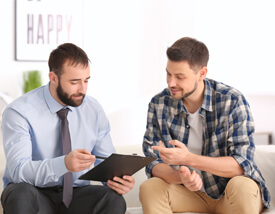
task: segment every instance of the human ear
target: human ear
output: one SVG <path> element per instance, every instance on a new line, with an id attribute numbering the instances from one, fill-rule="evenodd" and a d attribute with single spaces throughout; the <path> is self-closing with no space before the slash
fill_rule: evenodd
<path id="1" fill-rule="evenodd" d="M 208 71 L 207 66 L 206 68 L 205 66 L 201 68 L 199 72 L 200 72 L 200 79 L 204 80 L 206 76 Z"/>
<path id="2" fill-rule="evenodd" d="M 49 74 L 49 79 L 51 83 L 57 83 L 58 81 L 58 76 L 54 73 L 56 72 L 51 71 Z"/>

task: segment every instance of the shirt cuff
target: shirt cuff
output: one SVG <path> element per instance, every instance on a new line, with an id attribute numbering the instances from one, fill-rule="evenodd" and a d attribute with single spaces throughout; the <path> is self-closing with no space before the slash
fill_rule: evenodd
<path id="1" fill-rule="evenodd" d="M 66 168 L 65 161 L 65 156 L 59 156 L 61 157 L 54 158 L 52 161 L 52 168 L 54 172 L 56 175 L 57 176 L 59 177 L 64 175 L 64 174 L 68 172 L 68 169 Z"/>
<path id="2" fill-rule="evenodd" d="M 246 175 L 251 176 L 253 167 L 252 168 L 252 163 L 248 161 L 248 160 L 243 157 L 239 155 L 232 155 L 232 156 L 239 164 L 243 169 L 244 171 L 244 175 Z"/>
<path id="3" fill-rule="evenodd" d="M 155 165 L 162 163 L 165 163 L 160 159 L 156 160 L 151 162 L 151 163 L 147 165 L 146 170 L 146 174 L 148 178 L 151 178 L 152 176 L 152 170 Z"/>

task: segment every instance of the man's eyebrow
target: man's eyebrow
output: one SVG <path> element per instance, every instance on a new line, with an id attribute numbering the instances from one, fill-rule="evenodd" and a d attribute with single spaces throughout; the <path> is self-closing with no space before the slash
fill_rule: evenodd
<path id="1" fill-rule="evenodd" d="M 82 79 L 80 79 L 71 79 L 68 81 L 78 81 Z M 85 79 L 86 80 L 90 79 L 90 78 L 90 76 Z"/>
<path id="2" fill-rule="evenodd" d="M 173 75 L 180 76 L 185 76 L 185 74 L 181 73 L 176 73 Z M 166 72 L 170 74 L 170 73 L 166 68 Z"/>

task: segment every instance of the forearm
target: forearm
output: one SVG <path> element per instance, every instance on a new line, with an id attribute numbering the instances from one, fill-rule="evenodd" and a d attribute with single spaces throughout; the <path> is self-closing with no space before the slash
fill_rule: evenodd
<path id="1" fill-rule="evenodd" d="M 64 157 L 60 157 L 52 159 L 48 159 L 41 161 L 33 161 L 29 160 L 25 161 L 21 161 L 17 164 L 16 165 L 8 164 L 8 169 L 9 169 L 11 175 L 14 175 L 11 177 L 13 182 L 17 183 L 24 182 L 37 186 L 47 186 L 48 183 L 53 183 L 58 182 L 58 179 L 64 174 L 68 171 L 65 167 L 63 163 L 64 161 Z M 7 162 L 8 163 L 8 159 Z"/>
<path id="2" fill-rule="evenodd" d="M 179 184 L 183 183 L 182 182 L 179 175 L 179 170 L 176 170 L 171 167 L 168 165 L 164 163 L 162 163 L 155 165 L 152 169 L 152 175 L 153 177 L 157 177 L 161 178 L 167 182 L 168 183 Z"/>
<path id="3" fill-rule="evenodd" d="M 239 175 L 243 175 L 244 172 L 242 168 L 239 164 L 234 158 L 229 156 L 225 157 L 211 157 L 198 155 L 194 154 L 190 154 L 188 160 L 185 164 L 186 165 L 191 166 L 198 169 L 221 177 L 225 177 L 230 178 Z"/>

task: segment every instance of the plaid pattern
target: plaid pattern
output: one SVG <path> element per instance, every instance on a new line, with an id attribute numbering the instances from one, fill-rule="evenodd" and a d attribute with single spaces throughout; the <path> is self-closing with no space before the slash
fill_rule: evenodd
<path id="1" fill-rule="evenodd" d="M 244 170 L 244 175 L 248 176 L 260 184 L 263 199 L 266 207 L 270 207 L 270 195 L 265 185 L 265 181 L 255 163 L 254 158 L 255 146 L 253 141 L 254 123 L 249 105 L 242 94 L 237 90 L 222 83 L 209 79 L 205 79 L 205 90 L 203 103 L 199 111 L 203 121 L 203 142 L 202 155 L 211 157 L 232 156 L 240 165 Z M 146 139 L 156 145 L 160 140 L 164 143 L 166 147 L 172 147 L 168 142 L 175 139 L 187 145 L 188 143 L 189 129 L 185 127 L 188 123 L 188 112 L 184 105 L 182 100 L 176 100 L 171 97 L 169 89 L 167 88 L 153 98 L 149 104 L 146 132 L 144 137 L 143 150 L 146 156 L 158 157 L 158 159 L 149 164 L 146 168 L 146 175 L 151 178 L 151 171 L 154 166 L 159 163 L 163 163 L 157 151 L 152 151 L 150 144 L 146 143 Z M 220 198 L 223 194 L 229 178 L 219 177 L 204 171 L 202 171 L 203 182 L 206 193 L 211 197 L 215 199 Z M 180 166 L 170 166 L 176 169 Z"/>

